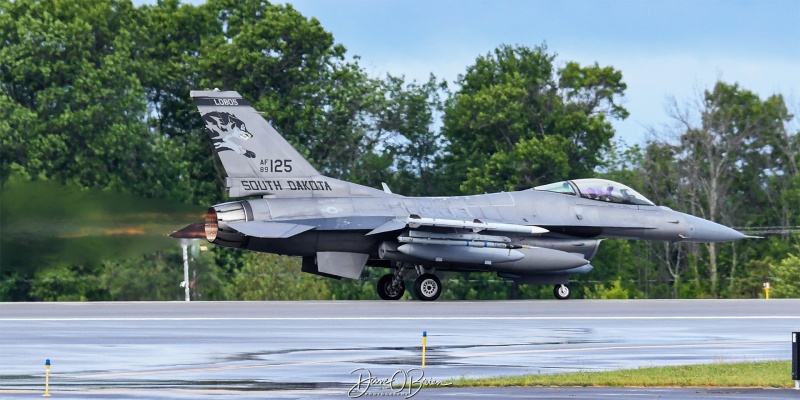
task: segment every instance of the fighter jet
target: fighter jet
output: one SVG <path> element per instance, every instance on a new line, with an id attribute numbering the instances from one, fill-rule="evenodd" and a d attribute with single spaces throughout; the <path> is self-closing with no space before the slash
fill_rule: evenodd
<path id="1" fill-rule="evenodd" d="M 417 275 L 412 289 L 417 299 L 430 302 L 440 296 L 443 286 L 435 271 L 489 271 L 518 283 L 554 285 L 554 297 L 567 300 L 572 293 L 568 285 L 570 275 L 588 273 L 601 241 L 606 238 L 654 240 L 677 242 L 726 242 L 748 237 L 717 223 L 658 206 L 628 186 L 603 179 L 578 179 L 539 186 L 521 191 L 447 197 L 408 197 L 392 193 L 385 184 L 382 190 L 323 176 L 293 148 L 238 92 L 213 90 L 191 92 L 226 175 L 226 184 L 230 197 L 243 199 L 209 207 L 204 224 L 177 231 L 175 237 L 196 237 L 198 233 L 217 246 L 302 257 L 302 271 L 327 277 L 358 279 L 366 266 L 394 269 L 379 279 L 376 292 L 384 300 L 399 300 L 406 290 L 405 279 Z"/>

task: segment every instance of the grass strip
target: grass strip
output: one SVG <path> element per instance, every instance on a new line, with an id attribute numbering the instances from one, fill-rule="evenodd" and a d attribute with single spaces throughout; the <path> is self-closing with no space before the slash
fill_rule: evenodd
<path id="1" fill-rule="evenodd" d="M 746 362 L 744 363 L 722 363 L 682 366 L 648 367 L 626 370 L 591 372 L 581 372 L 558 374 L 544 374 L 475 379 L 461 378 L 453 381 L 453 386 L 468 387 L 503 386 L 597 386 L 620 387 L 773 387 L 777 388 L 794 387 L 794 383 L 791 379 L 791 362 Z"/>

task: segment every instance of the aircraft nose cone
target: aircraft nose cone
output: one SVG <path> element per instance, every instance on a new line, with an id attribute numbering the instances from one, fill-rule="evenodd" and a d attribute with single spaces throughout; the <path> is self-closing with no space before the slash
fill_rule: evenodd
<path id="1" fill-rule="evenodd" d="M 685 214 L 686 222 L 688 226 L 684 241 L 705 243 L 712 242 L 728 242 L 746 238 L 747 236 L 735 230 L 711 221 Z"/>

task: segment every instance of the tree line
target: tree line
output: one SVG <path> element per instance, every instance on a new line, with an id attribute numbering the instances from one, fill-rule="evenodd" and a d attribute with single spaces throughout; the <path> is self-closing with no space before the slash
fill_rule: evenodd
<path id="1" fill-rule="evenodd" d="M 182 260 L 178 245 L 145 240 L 148 233 L 182 227 L 174 215 L 200 219 L 203 207 L 226 200 L 222 170 L 211 155 L 213 150 L 188 94 L 191 89 L 239 90 L 323 174 L 375 187 L 385 182 L 397 193 L 416 196 L 451 195 L 528 189 L 536 185 L 570 179 L 600 177 L 621 181 L 640 191 L 656 203 L 767 237 L 730 244 L 695 244 L 605 240 L 594 262 L 595 270 L 574 284 L 574 296 L 592 298 L 759 297 L 764 282 L 771 282 L 773 296 L 800 297 L 798 236 L 800 193 L 800 141 L 795 120 L 781 94 L 763 98 L 736 83 L 720 81 L 693 99 L 673 99 L 669 104 L 672 128 L 650 132 L 644 145 L 624 146 L 614 139 L 613 121 L 629 117 L 620 101 L 626 89 L 622 71 L 598 64 L 556 63 L 557 54 L 546 46 L 504 45 L 477 57 L 453 83 L 431 76 L 421 83 L 398 75 L 373 76 L 317 21 L 286 5 L 250 0 L 211 0 L 199 6 L 168 0 L 137 7 L 124 0 L 54 1 L 0 1 L 0 166 L 2 239 L 0 250 L 0 300 L 181 300 Z M 368 270 L 360 281 L 333 281 L 302 273 L 296 259 L 210 247 L 207 251 L 192 251 L 192 286 L 195 299 L 373 299 L 375 279 L 384 271 Z M 490 274 L 449 274 L 443 299 L 551 298 L 550 288 L 514 284 Z M 127 229 L 99 227 L 112 222 Z"/>

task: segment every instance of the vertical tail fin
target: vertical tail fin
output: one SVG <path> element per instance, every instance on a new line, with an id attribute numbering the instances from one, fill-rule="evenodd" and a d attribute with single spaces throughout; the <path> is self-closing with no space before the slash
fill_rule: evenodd
<path id="1" fill-rule="evenodd" d="M 241 197 L 255 195 L 269 195 L 277 197 L 302 197 L 381 196 L 386 194 L 382 191 L 322 176 L 302 155 L 298 152 L 236 91 L 191 91 L 191 96 L 194 100 L 228 177 L 226 183 L 231 197 Z"/>
<path id="2" fill-rule="evenodd" d="M 268 178 L 311 177 L 320 175 L 318 171 L 306 160 L 245 100 L 236 91 L 191 91 L 191 97 L 195 100 L 205 126 L 209 133 L 222 163 L 229 177 L 234 178 Z"/>

